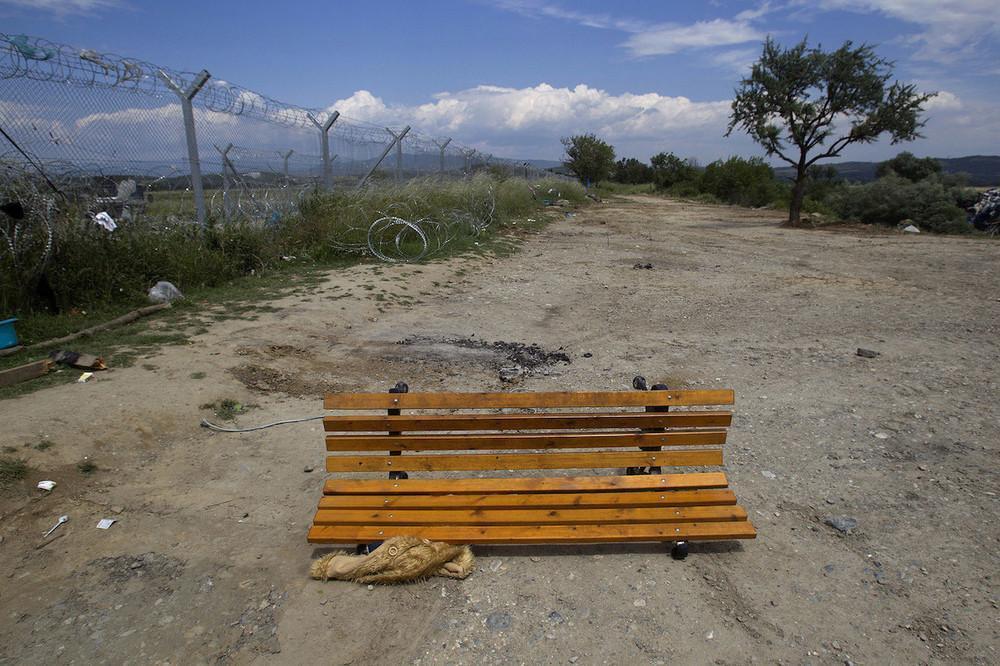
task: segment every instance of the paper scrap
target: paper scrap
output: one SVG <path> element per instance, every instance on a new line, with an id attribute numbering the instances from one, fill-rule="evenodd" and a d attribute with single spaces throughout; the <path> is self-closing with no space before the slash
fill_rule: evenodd
<path id="1" fill-rule="evenodd" d="M 92 372 L 85 372 L 77 379 L 77 383 L 84 383 L 88 381 L 92 377 L 94 373 Z"/>
<path id="2" fill-rule="evenodd" d="M 117 521 L 114 519 L 105 518 L 100 520 L 97 525 L 97 529 L 108 529 Z"/>
<path id="3" fill-rule="evenodd" d="M 49 480 L 43 480 L 38 483 L 36 487 L 43 490 L 50 491 L 57 485 L 56 482 Z"/>

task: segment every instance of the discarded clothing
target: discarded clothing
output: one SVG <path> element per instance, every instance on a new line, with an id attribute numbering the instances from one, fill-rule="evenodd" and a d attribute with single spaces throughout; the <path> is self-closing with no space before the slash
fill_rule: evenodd
<path id="1" fill-rule="evenodd" d="M 388 539 L 368 555 L 351 555 L 341 551 L 329 554 L 313 562 L 310 568 L 311 577 L 318 580 L 346 580 L 364 584 L 372 583 L 391 584 L 423 580 L 432 576 L 439 576 L 460 579 L 466 578 L 474 569 L 474 557 L 469 547 L 430 541 L 410 536 L 400 536 Z"/>

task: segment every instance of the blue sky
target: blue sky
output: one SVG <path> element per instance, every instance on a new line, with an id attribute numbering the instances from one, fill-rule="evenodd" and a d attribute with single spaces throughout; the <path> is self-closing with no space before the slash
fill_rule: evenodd
<path id="1" fill-rule="evenodd" d="M 470 0 L 349 2 L 307 1 L 268 2 L 101 0 L 0 0 L 0 30 L 9 34 L 24 33 L 99 51 L 109 51 L 184 70 L 208 69 L 214 75 L 278 99 L 308 107 L 335 107 L 348 117 L 379 123 L 408 122 L 424 131 L 510 157 L 559 158 L 559 137 L 592 130 L 615 144 L 619 154 L 645 157 L 665 149 L 706 162 L 730 154 L 761 154 L 745 137 L 723 138 L 733 88 L 759 52 L 766 34 L 788 44 L 808 35 L 811 42 L 834 48 L 846 39 L 877 44 L 880 54 L 897 61 L 896 76 L 940 95 L 929 104 L 926 138 L 904 147 L 922 155 L 1000 154 L 1000 14 L 995 0 L 790 0 L 767 2 L 679 2 L 503 0 Z M 842 159 L 882 159 L 902 149 L 882 143 L 847 150 Z"/>

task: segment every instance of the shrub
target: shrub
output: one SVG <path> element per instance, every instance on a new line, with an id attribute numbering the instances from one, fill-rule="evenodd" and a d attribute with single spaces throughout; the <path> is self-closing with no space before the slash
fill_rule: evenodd
<path id="1" fill-rule="evenodd" d="M 876 168 L 876 175 L 880 178 L 893 173 L 912 182 L 917 182 L 936 174 L 940 174 L 942 168 L 940 163 L 935 158 L 918 158 L 908 151 L 903 151 L 891 159 L 878 164 Z"/>
<path id="2" fill-rule="evenodd" d="M 775 179 L 772 168 L 759 157 L 747 159 L 735 156 L 724 161 L 720 160 L 708 165 L 700 178 L 700 191 L 713 195 L 724 202 L 745 206 L 759 207 L 772 202 L 780 194 L 781 186 Z"/>
<path id="3" fill-rule="evenodd" d="M 942 233 L 962 233 L 972 230 L 966 219 L 966 213 L 956 202 L 961 193 L 955 190 L 960 188 L 947 188 L 939 177 L 933 176 L 914 182 L 895 173 L 891 173 L 873 182 L 846 188 L 831 198 L 831 204 L 842 218 L 855 219 L 867 224 L 895 226 L 904 220 L 912 220 L 920 229 Z"/>
<path id="4" fill-rule="evenodd" d="M 697 183 L 700 176 L 699 170 L 692 160 L 681 159 L 672 153 L 661 152 L 653 156 L 650 161 L 652 166 L 653 180 L 660 189 L 669 189 L 683 183 Z"/>

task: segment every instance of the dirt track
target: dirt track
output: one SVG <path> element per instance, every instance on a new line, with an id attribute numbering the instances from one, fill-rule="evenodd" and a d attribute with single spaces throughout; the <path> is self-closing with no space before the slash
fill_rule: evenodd
<path id="1" fill-rule="evenodd" d="M 20 448 L 45 436 L 55 444 L 42 452 L 24 448 L 37 471 L 22 485 L 0 496 L 0 663 L 251 663 L 848 663 L 996 663 L 998 659 L 998 408 L 999 244 L 958 238 L 780 230 L 775 214 L 639 198 L 594 207 L 550 226 L 510 259 L 463 258 L 425 266 L 363 266 L 332 273 L 318 289 L 277 300 L 255 320 L 221 320 L 185 347 L 170 347 L 141 365 L 1 403 L 2 443 Z M 487 390 L 504 388 L 497 376 L 505 351 L 458 341 L 529 343 L 568 354 L 572 363 L 543 364 L 517 384 L 518 389 L 627 389 L 635 373 L 678 387 L 734 387 L 738 414 L 726 453 L 731 483 L 761 533 L 755 542 L 693 546 L 689 560 L 675 563 L 660 545 L 547 548 L 478 548 L 479 567 L 470 579 L 371 590 L 345 583 L 319 583 L 304 576 L 315 550 L 304 538 L 323 480 L 321 426 L 311 422 L 244 435 L 214 434 L 198 427 L 202 404 L 229 397 L 260 406 L 239 419 L 242 425 L 318 413 L 324 390 L 384 390 L 400 379 L 421 389 Z M 72 517 L 56 540 L 38 549 L 42 534 L 61 513 Z M 824 523 L 829 516 L 854 517 L 859 526 L 846 537 Z M 99 472 L 83 478 L 74 466 L 85 455 L 99 462 Z M 44 498 L 32 486 L 43 477 L 61 484 Z M 93 527 L 103 516 L 120 521 L 106 532 Z M 858 346 L 881 352 L 874 360 L 855 356 Z"/>

